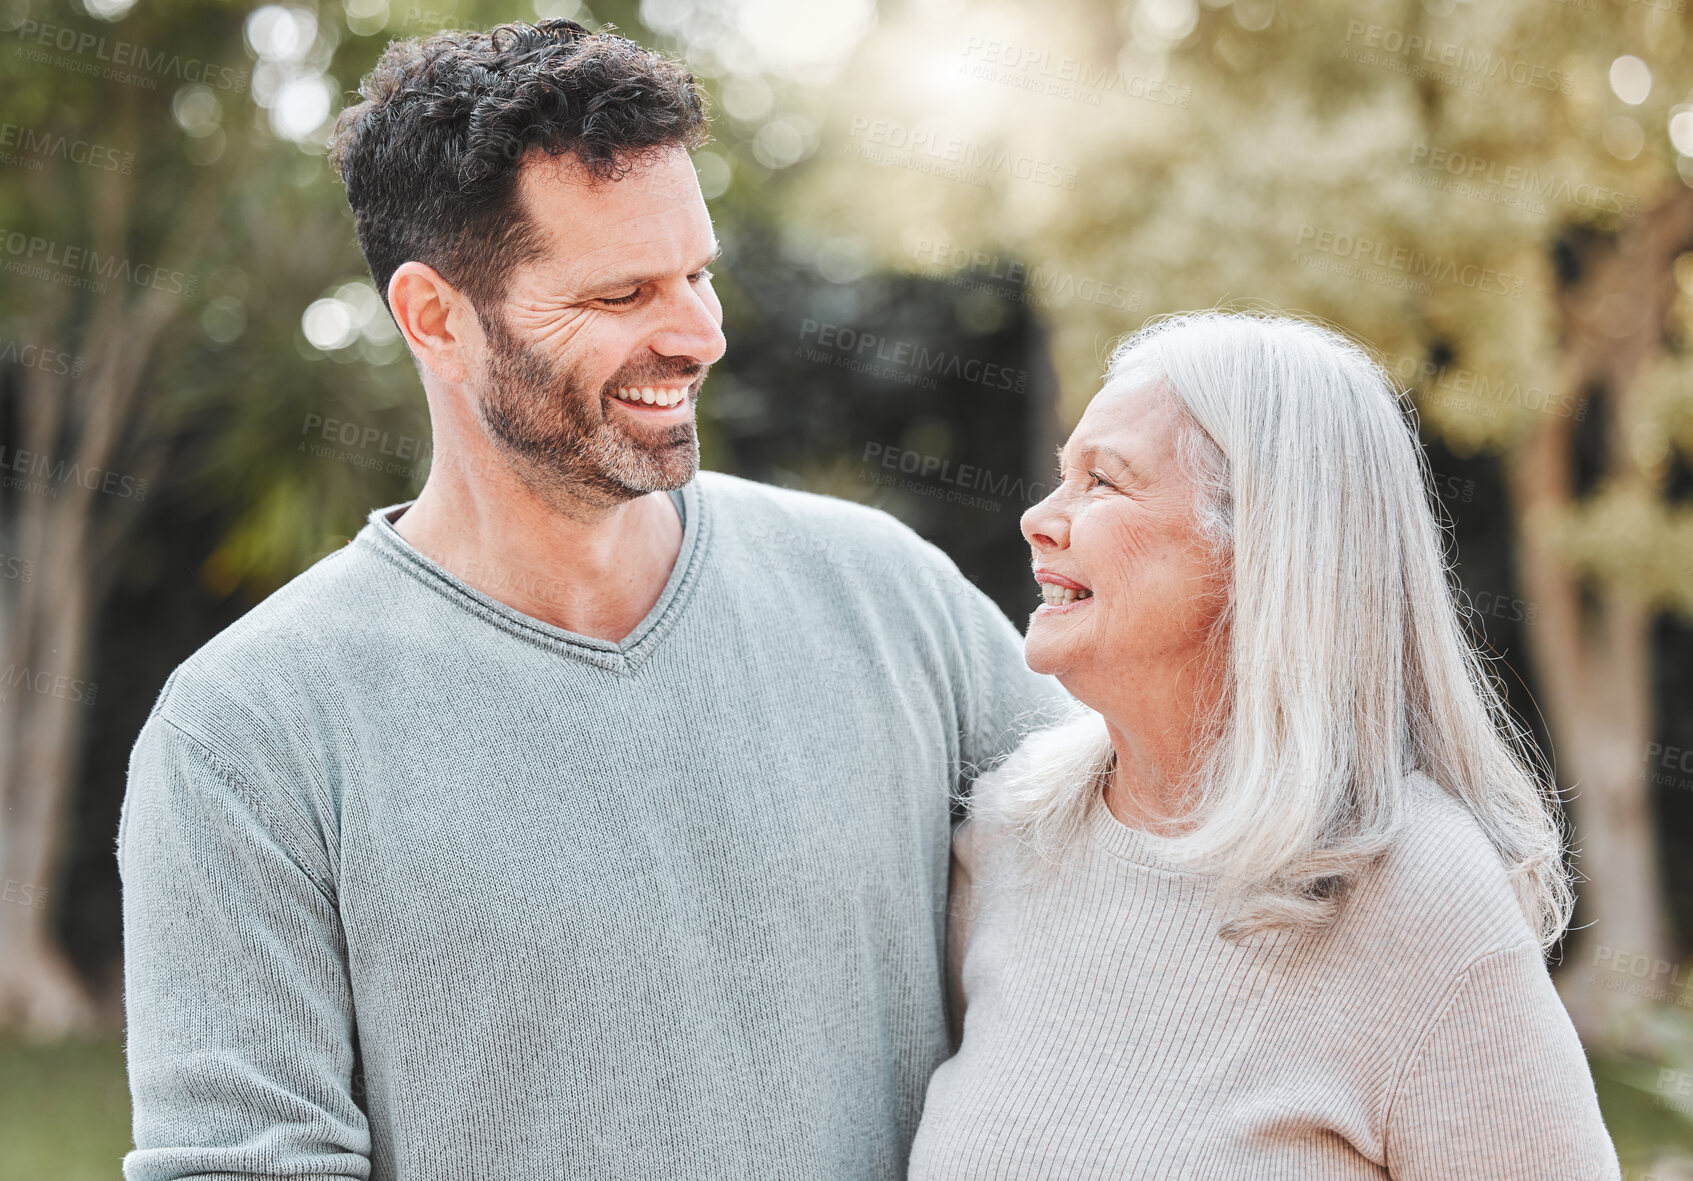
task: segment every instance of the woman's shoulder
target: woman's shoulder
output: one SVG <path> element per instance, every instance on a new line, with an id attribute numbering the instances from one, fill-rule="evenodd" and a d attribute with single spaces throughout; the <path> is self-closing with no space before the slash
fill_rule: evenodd
<path id="1" fill-rule="evenodd" d="M 1383 954 L 1408 958 L 1431 968 L 1443 963 L 1455 976 L 1482 957 L 1513 948 L 1538 945 L 1538 939 L 1522 907 L 1502 859 L 1473 812 L 1461 800 L 1425 774 L 1413 771 L 1405 779 L 1405 816 L 1391 847 L 1359 877 L 1339 919 L 1352 937 L 1371 941 Z"/>
<path id="2" fill-rule="evenodd" d="M 1102 768 L 1111 752 L 1110 739 L 1102 716 L 1072 700 L 1059 707 L 1060 717 L 1030 731 L 994 766 L 982 772 L 971 787 L 971 812 L 980 815 L 1006 816 L 1033 802 L 1074 795 L 1084 790 Z"/>
<path id="3" fill-rule="evenodd" d="M 1033 836 L 1037 831 L 1055 839 L 1074 836 L 1087 810 L 1087 803 L 1112 750 L 1103 718 L 1095 712 L 1072 702 L 1066 715 L 1049 725 L 1032 730 L 994 766 L 985 771 L 971 783 L 967 825 L 974 834 L 977 847 L 1014 841 L 1013 832 Z"/>

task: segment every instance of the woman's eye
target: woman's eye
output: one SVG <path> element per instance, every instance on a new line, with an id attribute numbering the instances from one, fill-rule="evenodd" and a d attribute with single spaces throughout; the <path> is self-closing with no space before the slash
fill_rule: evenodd
<path id="1" fill-rule="evenodd" d="M 705 269 L 690 276 L 690 281 L 695 282 L 702 280 L 710 280 L 713 276 L 713 272 L 708 269 Z"/>
<path id="2" fill-rule="evenodd" d="M 1112 483 L 1104 477 L 1102 473 L 1096 470 L 1091 470 L 1087 473 L 1091 481 L 1107 487 L 1115 487 Z"/>
<path id="3" fill-rule="evenodd" d="M 627 295 L 613 298 L 601 297 L 598 302 L 613 306 L 630 304 L 636 301 L 640 294 L 640 290 L 639 289 Z"/>

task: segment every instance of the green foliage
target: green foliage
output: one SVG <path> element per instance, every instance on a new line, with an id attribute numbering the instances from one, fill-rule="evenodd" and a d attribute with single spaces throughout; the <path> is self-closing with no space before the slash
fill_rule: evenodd
<path id="1" fill-rule="evenodd" d="M 1492 0 L 1271 5 L 1249 0 L 1127 5 L 1091 0 L 1041 10 L 938 3 L 907 4 L 887 17 L 828 96 L 827 151 L 793 180 L 792 205 L 868 241 L 884 264 L 922 270 L 1015 258 L 1055 292 L 1048 314 L 1070 415 L 1095 391 L 1109 344 L 1151 314 L 1223 304 L 1262 303 L 1323 318 L 1366 342 L 1414 393 L 1424 427 L 1460 455 L 1512 450 L 1545 415 L 1601 417 L 1566 371 L 1563 295 L 1575 243 L 1607 240 L 1632 218 L 1683 189 L 1691 170 L 1667 131 L 1693 92 L 1687 18 L 1667 6 Z M 1642 387 L 1648 424 L 1633 450 L 1643 485 L 1624 506 L 1598 502 L 1565 524 L 1572 559 L 1595 578 L 1643 586 L 1663 605 L 1693 606 L 1693 543 L 1684 514 L 1655 503 L 1671 451 L 1693 458 L 1693 373 L 1674 355 Z M 1650 92 L 1639 105 L 1622 101 L 1608 74 L 1625 54 L 1651 74 Z M 1682 293 L 1671 338 L 1685 345 L 1693 257 L 1674 269 Z M 1131 304 L 1086 296 L 1087 280 L 1132 289 Z M 1619 308 L 1585 311 L 1596 332 Z"/>
<path id="2" fill-rule="evenodd" d="M 0 1181 L 108 1181 L 119 1176 L 121 1158 L 131 1147 L 130 1106 L 122 1043 L 114 1038 L 33 1045 L 13 1039 L 0 1040 L 0 1145 Z"/>
<path id="3" fill-rule="evenodd" d="M 0 1181 L 104 1181 L 117 1176 L 119 1160 L 131 1148 L 129 1099 L 121 1043 L 113 1039 L 34 1046 L 14 1040 L 0 1040 L 0 1140 L 7 1148 L 0 1156 Z M 1678 1147 L 1693 1156 L 1693 1121 L 1662 1101 L 1654 1069 L 1630 1060 L 1593 1060 L 1603 1113 L 1627 1168 L 1645 1171 Z"/>

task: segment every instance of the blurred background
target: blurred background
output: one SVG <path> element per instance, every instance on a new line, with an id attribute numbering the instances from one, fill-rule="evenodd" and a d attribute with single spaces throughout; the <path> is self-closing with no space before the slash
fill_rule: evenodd
<path id="1" fill-rule="evenodd" d="M 130 1142 L 123 1056 L 116 824 L 129 748 L 170 669 L 215 633 L 357 530 L 369 509 L 414 496 L 429 468 L 429 427 L 419 382 L 365 269 L 323 140 L 389 40 L 559 15 L 685 57 L 712 95 L 715 139 L 694 158 L 726 254 L 717 272 L 730 347 L 700 401 L 704 466 L 883 506 L 944 548 L 1021 626 L 1034 602 L 1017 516 L 1051 486 L 1052 452 L 1093 392 L 1112 341 L 1156 314 L 1224 303 L 1322 316 L 1372 347 L 1415 403 L 1475 636 L 1566 787 L 1582 882 L 1577 922 L 1553 969 L 1593 1061 L 1603 1106 L 1631 1180 L 1693 1177 L 1693 53 L 1684 0 L 656 0 L 449 5 L 443 0 L 308 0 L 266 6 L 158 0 L 0 0 L 0 1036 L 0 1179 L 113 1177 Z"/>

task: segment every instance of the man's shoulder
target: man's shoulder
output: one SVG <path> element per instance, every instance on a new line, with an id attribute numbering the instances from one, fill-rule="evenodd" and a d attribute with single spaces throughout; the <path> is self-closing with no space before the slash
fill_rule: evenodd
<path id="1" fill-rule="evenodd" d="M 886 511 L 840 497 L 799 488 L 770 484 L 722 472 L 702 471 L 696 477 L 714 504 L 736 513 L 749 515 L 759 522 L 787 523 L 794 522 L 809 525 L 840 525 L 851 529 L 921 540 L 915 532 Z"/>
<path id="2" fill-rule="evenodd" d="M 719 472 L 702 472 L 696 477 L 713 508 L 714 528 L 726 542 L 758 548 L 768 559 L 815 560 L 849 572 L 912 577 L 930 585 L 951 584 L 964 578 L 943 551 L 884 510 L 832 495 L 762 483 Z"/>
<path id="3" fill-rule="evenodd" d="M 371 631 L 371 621 L 392 610 L 396 582 L 370 547 L 354 543 L 333 551 L 287 582 L 180 662 L 163 685 L 133 745 L 120 834 L 127 831 L 132 799 L 160 800 L 186 790 L 194 808 L 213 806 L 211 793 L 231 792 L 300 857 L 306 858 L 319 885 L 333 880 L 332 860 L 326 852 L 337 838 L 338 792 L 329 769 L 338 764 L 337 736 L 352 733 L 355 722 L 338 703 L 347 680 L 372 664 L 369 652 L 349 652 L 348 639 Z"/>
<path id="4" fill-rule="evenodd" d="M 365 547 L 350 543 L 325 556 L 281 586 L 183 660 L 167 680 L 152 711 L 196 738 L 215 741 L 219 734 L 247 728 L 268 729 L 298 713 L 332 675 L 324 654 L 346 650 L 345 639 L 359 633 L 382 600 L 386 571 L 380 558 Z"/>

